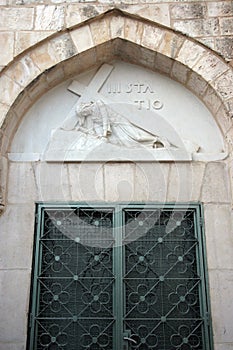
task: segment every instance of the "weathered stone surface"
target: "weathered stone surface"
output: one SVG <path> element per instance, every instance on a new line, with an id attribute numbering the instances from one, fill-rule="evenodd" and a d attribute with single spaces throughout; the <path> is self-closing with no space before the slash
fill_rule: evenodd
<path id="1" fill-rule="evenodd" d="M 56 6 L 40 5 L 36 7 L 35 28 L 37 30 L 60 30 L 64 27 L 65 11 L 64 6 Z"/>
<path id="2" fill-rule="evenodd" d="M 215 115 L 215 118 L 220 128 L 224 134 L 229 130 L 232 125 L 232 121 L 228 114 L 226 112 L 224 105 L 221 105 L 219 109 Z"/>
<path id="3" fill-rule="evenodd" d="M 70 32 L 73 41 L 78 51 L 78 52 L 82 52 L 94 46 L 92 36 L 89 25 L 86 25 Z"/>
<path id="4" fill-rule="evenodd" d="M 135 174 L 134 201 L 140 201 L 144 202 L 149 201 L 154 201 L 164 203 L 166 202 L 167 192 L 168 177 L 170 165 L 165 163 L 161 163 L 157 162 L 152 164 L 146 163 L 139 163 L 135 165 Z"/>
<path id="5" fill-rule="evenodd" d="M 143 31 L 143 23 L 138 23 L 131 19 L 127 18 L 125 18 L 124 35 L 125 39 L 136 43 L 140 45 Z"/>
<path id="6" fill-rule="evenodd" d="M 38 31 L 34 32 L 22 31 L 17 31 L 15 35 L 16 35 L 15 46 L 15 54 L 17 55 L 35 44 L 36 44 L 47 37 L 54 33 L 54 31 Z"/>
<path id="7" fill-rule="evenodd" d="M 177 163 L 171 164 L 171 170 L 169 174 L 168 187 L 167 202 L 180 202 L 199 201 L 201 189 L 204 173 L 205 168 L 205 164 L 196 162 L 198 163 Z"/>
<path id="8" fill-rule="evenodd" d="M 176 57 L 177 54 L 180 48 L 183 43 L 184 39 L 180 36 L 180 37 L 171 32 L 166 32 L 162 41 L 158 49 L 158 52 L 165 55 L 165 56 L 173 58 Z"/>
<path id="9" fill-rule="evenodd" d="M 113 16 L 110 21 L 110 34 L 111 38 L 115 38 L 119 37 L 120 38 L 124 38 L 124 18 L 121 16 Z"/>
<path id="10" fill-rule="evenodd" d="M 213 36 L 218 35 L 219 31 L 219 26 L 218 19 L 214 18 L 213 18 L 206 20 L 202 19 L 182 20 L 179 21 L 175 20 L 173 24 L 174 29 L 178 30 L 193 37 L 206 36 Z"/>
<path id="11" fill-rule="evenodd" d="M 221 96 L 225 99 L 228 99 L 233 98 L 233 71 L 231 70 L 229 70 L 223 74 L 217 79 L 215 81 L 213 85 Z"/>
<path id="12" fill-rule="evenodd" d="M 231 208 L 227 205 L 222 205 L 208 204 L 204 206 L 205 230 L 207 249 L 208 269 L 231 269 L 233 265 L 233 238 L 232 231 L 231 212 Z"/>
<path id="13" fill-rule="evenodd" d="M 215 343 L 215 350 L 233 350 L 233 343 Z"/>
<path id="14" fill-rule="evenodd" d="M 233 59 L 233 36 L 228 36 L 230 37 L 224 37 L 216 38 L 216 49 L 225 59 L 229 60 Z"/>
<path id="15" fill-rule="evenodd" d="M 185 66 L 180 63 L 175 61 L 172 67 L 171 74 L 170 73 L 171 78 L 172 78 L 185 85 L 187 81 L 189 72 L 189 69 Z"/>
<path id="16" fill-rule="evenodd" d="M 169 74 L 171 70 L 173 62 L 174 62 L 173 60 L 163 55 L 158 53 L 155 58 L 155 67 L 157 70 L 167 74 Z"/>
<path id="17" fill-rule="evenodd" d="M 12 65 L 7 71 L 7 75 L 15 82 L 23 87 L 25 87 L 34 79 L 40 74 L 40 70 L 37 66 L 29 56 L 24 56 L 20 61 Z"/>
<path id="18" fill-rule="evenodd" d="M 202 77 L 193 72 L 190 73 L 192 74 L 189 74 L 187 85 L 188 88 L 194 93 L 198 96 L 202 98 L 207 88 L 207 84 Z"/>
<path id="19" fill-rule="evenodd" d="M 233 22 L 232 17 L 228 18 L 221 18 L 219 19 L 220 27 L 220 31 L 221 35 L 232 35 L 233 33 Z"/>
<path id="20" fill-rule="evenodd" d="M 219 76 L 228 70 L 228 69 L 227 65 L 216 56 L 215 56 L 210 53 L 206 53 L 198 62 L 194 67 L 194 70 L 200 75 L 207 81 L 212 81 L 216 79 Z"/>
<path id="21" fill-rule="evenodd" d="M 211 87 L 208 86 L 207 91 L 206 89 L 205 93 L 202 98 L 207 107 L 214 113 L 218 110 L 221 104 L 221 100 L 218 95 L 217 95 L 215 90 Z"/>
<path id="22" fill-rule="evenodd" d="M 0 19 L 1 17 L 0 26 L 0 30 L 5 30 L 6 28 L 9 30 L 30 30 L 33 28 L 34 10 L 33 8 L 27 7 L 25 8 L 0 8 Z"/>
<path id="23" fill-rule="evenodd" d="M 232 277 L 233 273 L 232 269 L 224 269 L 220 270 L 209 270 L 210 291 L 210 295 L 212 316 L 213 329 L 215 338 L 219 343 L 223 342 L 227 343 L 232 341 L 232 325 L 233 303 L 232 295 L 233 283 L 233 279 Z"/>
<path id="24" fill-rule="evenodd" d="M 4 74 L 4 75 L 1 76 L 0 83 L 0 103 L 7 105 L 9 105 L 13 104 L 13 102 L 22 90 L 22 87 L 18 84 L 14 82 L 14 81 Z"/>
<path id="25" fill-rule="evenodd" d="M 103 165 L 100 163 L 94 163 L 90 164 L 84 163 L 79 164 L 69 164 L 68 166 L 69 180 L 70 184 L 71 196 L 72 200 L 79 201 L 91 202 L 96 201 L 104 201 L 104 180 Z"/>
<path id="26" fill-rule="evenodd" d="M 6 116 L 7 111 L 8 113 L 9 108 L 10 107 L 4 104 L 0 103 L 0 128 L 3 124 L 4 120 Z"/>
<path id="27" fill-rule="evenodd" d="M 10 163 L 9 167 L 8 198 L 8 202 L 13 204 L 18 203 L 33 203 L 36 199 L 36 186 L 35 182 L 34 169 L 30 163 Z"/>
<path id="28" fill-rule="evenodd" d="M 141 42 L 143 46 L 148 48 L 151 49 L 156 49 L 159 45 L 163 38 L 164 34 L 164 33 L 160 28 L 156 28 L 145 24 L 143 28 L 142 42 Z"/>
<path id="29" fill-rule="evenodd" d="M 0 239 L 1 243 L 0 248 L 0 261 L 1 269 L 26 268 L 30 269 L 32 262 L 32 254 L 34 234 L 34 216 L 35 206 L 31 205 L 8 205 L 5 212 L 0 216 L 0 224 L 1 228 L 0 233 Z"/>
<path id="30" fill-rule="evenodd" d="M 39 46 L 29 54 L 36 66 L 37 65 L 41 71 L 43 71 L 49 68 L 54 65 L 59 61 L 57 57 L 56 56 L 56 51 L 54 47 L 50 42 L 47 42 Z"/>
<path id="31" fill-rule="evenodd" d="M 170 26 L 170 15 L 169 11 L 168 4 L 162 3 L 157 3 L 153 2 L 152 4 L 141 4 L 126 6 L 127 5 L 120 6 L 123 10 L 133 14 L 135 14 L 161 24 L 168 26 Z"/>
<path id="32" fill-rule="evenodd" d="M 232 16 L 233 14 L 233 10 L 232 1 L 212 1 L 207 3 L 208 13 L 209 17 L 230 16 Z"/>
<path id="33" fill-rule="evenodd" d="M 110 31 L 109 18 L 105 19 L 103 19 L 98 22 L 99 23 L 94 22 L 90 23 L 90 27 L 94 44 L 97 45 L 98 45 L 109 40 L 110 40 Z"/>
<path id="34" fill-rule="evenodd" d="M 182 46 L 176 59 L 180 62 L 190 67 L 191 68 L 197 63 L 204 54 L 205 53 L 205 49 L 201 47 L 190 41 L 186 40 Z M 189 53 L 192 52 L 192 54 Z"/>
<path id="35" fill-rule="evenodd" d="M 5 65 L 9 63 L 13 58 L 14 42 L 14 33 L 12 32 L 0 32 L 0 42 L 1 52 L 0 61 L 1 65 Z"/>
<path id="36" fill-rule="evenodd" d="M 215 50 L 215 37 L 198 37 L 197 40 L 201 43 L 205 45 L 207 47 L 213 49 L 211 50 Z"/>
<path id="37" fill-rule="evenodd" d="M 31 270 L 16 270 L 0 270 L 0 298 L 1 302 L 0 306 L 1 320 L 5 320 L 0 325 L 0 344 L 4 342 L 25 342 L 27 331 L 27 314 L 29 302 L 30 282 L 31 278 L 30 274 Z"/>
<path id="38" fill-rule="evenodd" d="M 205 18 L 206 12 L 206 5 L 204 4 L 195 3 L 193 4 L 179 4 L 171 5 L 170 7 L 171 15 L 171 19 L 179 19 L 198 18 Z"/>
<path id="39" fill-rule="evenodd" d="M 202 189 L 201 200 L 205 203 L 213 202 L 218 203 L 225 203 L 230 201 L 230 191 L 228 174 L 228 170 L 225 164 L 220 162 L 211 162 L 206 165 Z"/>
<path id="40" fill-rule="evenodd" d="M 0 212 L 6 204 L 6 198 L 7 186 L 8 168 L 8 163 L 7 158 L 3 157 L 5 156 L 0 156 Z"/>
<path id="41" fill-rule="evenodd" d="M 51 45 L 53 46 L 55 53 L 56 56 L 59 62 L 67 59 L 71 57 L 77 53 L 77 50 L 70 36 L 70 34 L 64 34 L 51 40 Z"/>
<path id="42" fill-rule="evenodd" d="M 105 163 L 104 167 L 105 201 L 125 201 L 129 202 L 134 200 L 134 188 L 135 166 L 133 163 L 123 163 L 119 164 L 115 163 Z"/>

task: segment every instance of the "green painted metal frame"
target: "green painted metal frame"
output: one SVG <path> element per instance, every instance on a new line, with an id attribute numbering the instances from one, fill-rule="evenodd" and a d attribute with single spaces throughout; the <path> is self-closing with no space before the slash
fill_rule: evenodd
<path id="1" fill-rule="evenodd" d="M 114 250 L 113 270 L 116 276 L 116 284 L 113 307 L 116 318 L 116 323 L 115 346 L 117 350 L 124 349 L 122 337 L 118 337 L 119 331 L 122 332 L 124 331 L 122 327 L 123 311 L 119 306 L 122 302 L 124 292 L 120 286 L 123 273 L 122 261 L 124 261 L 123 253 L 121 248 L 122 232 L 121 228 L 123 224 L 121 213 L 123 209 L 149 209 L 153 210 L 157 209 L 168 210 L 179 210 L 194 209 L 195 213 L 195 232 L 199 243 L 197 248 L 197 262 L 198 270 L 202 280 L 200 289 L 201 311 L 204 320 L 205 336 L 204 342 L 205 344 L 205 350 L 213 350 L 213 338 L 211 317 L 209 291 L 207 268 L 206 249 L 204 226 L 204 219 L 203 205 L 200 203 L 137 203 L 99 203 L 74 202 L 64 203 L 45 203 L 38 202 L 36 205 L 36 219 L 34 244 L 33 267 L 32 280 L 31 284 L 30 311 L 28 320 L 29 332 L 28 330 L 27 350 L 36 350 L 34 343 L 34 339 L 36 339 L 34 318 L 39 305 L 39 299 L 40 287 L 37 278 L 40 272 L 41 267 L 39 263 L 41 260 L 41 251 L 39 245 L 40 236 L 43 231 L 44 210 L 51 209 L 59 209 L 66 210 L 75 209 L 81 207 L 96 209 L 113 209 L 117 212 L 114 218 L 114 235 L 116 239 L 116 247 Z"/>

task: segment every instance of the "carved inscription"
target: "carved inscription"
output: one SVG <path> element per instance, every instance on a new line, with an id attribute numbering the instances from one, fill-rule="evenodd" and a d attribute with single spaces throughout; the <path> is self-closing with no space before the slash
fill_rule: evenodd
<path id="1" fill-rule="evenodd" d="M 147 83 L 134 83 L 122 84 L 121 82 L 117 82 L 115 83 L 108 84 L 107 89 L 108 94 L 118 94 L 125 93 L 130 95 L 131 94 L 143 94 L 151 94 L 151 98 L 145 97 L 147 98 L 143 98 L 137 99 L 133 99 L 133 104 L 134 102 L 139 110 L 143 109 L 152 110 L 159 110 L 163 107 L 163 103 L 156 95 L 156 93 L 152 87 Z"/>

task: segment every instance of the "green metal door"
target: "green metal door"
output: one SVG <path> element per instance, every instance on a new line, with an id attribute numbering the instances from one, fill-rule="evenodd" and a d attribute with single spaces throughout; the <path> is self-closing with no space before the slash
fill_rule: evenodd
<path id="1" fill-rule="evenodd" d="M 34 276 L 32 289 L 30 327 L 28 342 L 28 349 L 33 350 L 49 349 L 78 350 L 150 350 L 211 350 L 209 328 L 208 301 L 206 287 L 206 275 L 204 267 L 203 245 L 204 241 L 200 224 L 200 208 L 194 204 L 187 207 L 166 205 L 162 208 L 158 205 L 124 205 L 85 207 L 81 205 L 63 206 L 55 205 L 38 205 L 34 263 Z"/>

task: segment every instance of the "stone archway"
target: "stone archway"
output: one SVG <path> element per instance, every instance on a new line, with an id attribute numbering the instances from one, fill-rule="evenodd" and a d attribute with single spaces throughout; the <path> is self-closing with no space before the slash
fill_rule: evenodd
<path id="1" fill-rule="evenodd" d="M 0 137 L 0 149 L 2 174 L 7 172 L 7 162 L 5 155 L 14 133 L 24 113 L 40 96 L 63 80 L 92 66 L 114 58 L 118 58 L 132 63 L 136 63 L 150 69 L 162 72 L 181 83 L 193 92 L 207 105 L 217 122 L 227 140 L 231 143 L 232 127 L 231 119 L 232 115 L 233 95 L 232 87 L 233 79 L 232 68 L 213 52 L 195 41 L 171 30 L 139 17 L 130 15 L 118 10 L 111 10 L 104 14 L 72 28 L 52 36 L 18 56 L 10 65 L 3 70 L 0 76 L 0 118 L 1 122 Z M 3 207 L 5 194 L 6 180 L 1 176 L 2 200 Z"/>

